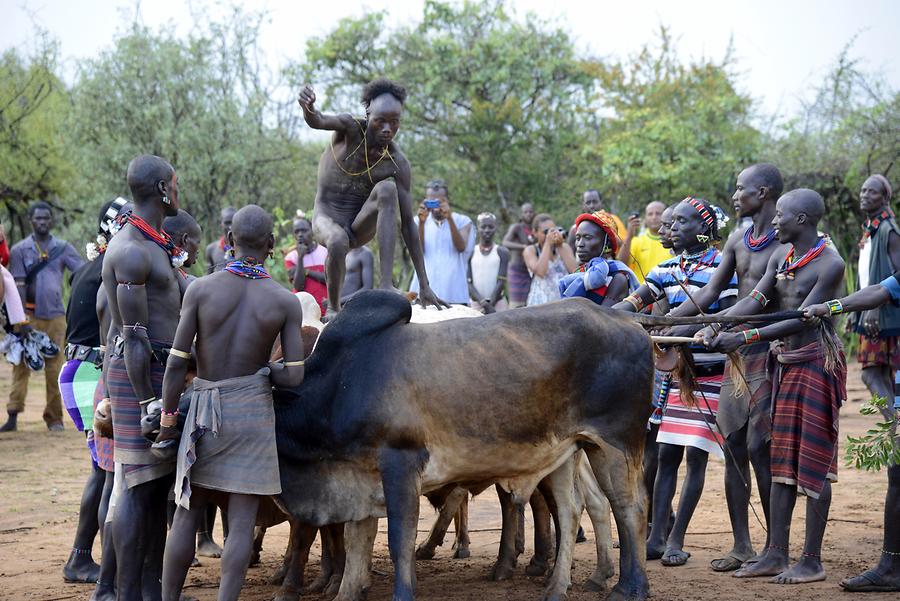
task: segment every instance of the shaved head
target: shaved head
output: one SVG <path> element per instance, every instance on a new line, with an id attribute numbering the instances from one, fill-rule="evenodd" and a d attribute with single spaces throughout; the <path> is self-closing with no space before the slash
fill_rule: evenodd
<path id="1" fill-rule="evenodd" d="M 781 201 L 791 209 L 794 214 L 805 213 L 809 221 L 813 225 L 817 225 L 825 213 L 825 205 L 823 197 L 817 192 L 813 190 L 801 188 L 789 191 L 785 195 L 781 197 Z"/>
<path id="2" fill-rule="evenodd" d="M 163 230 L 175 239 L 180 239 L 182 235 L 186 234 L 190 236 L 200 237 L 201 233 L 201 228 L 194 218 L 185 210 L 179 209 L 177 215 L 168 217 L 163 221 Z"/>
<path id="3" fill-rule="evenodd" d="M 267 245 L 273 233 L 273 220 L 267 212 L 259 206 L 251 204 L 244 207 L 237 211 L 234 216 L 231 230 L 235 245 L 244 248 L 259 249 Z"/>
<path id="4" fill-rule="evenodd" d="M 171 183 L 175 171 L 172 165 L 160 157 L 152 155 L 140 155 L 132 160 L 128 166 L 126 179 L 133 197 L 137 201 L 161 196 L 159 183 L 163 182 L 167 185 Z"/>
<path id="5" fill-rule="evenodd" d="M 749 177 L 756 188 L 764 187 L 769 191 L 767 198 L 775 202 L 782 194 L 784 185 L 782 175 L 779 169 L 771 163 L 759 163 L 748 167 L 745 172 Z"/>

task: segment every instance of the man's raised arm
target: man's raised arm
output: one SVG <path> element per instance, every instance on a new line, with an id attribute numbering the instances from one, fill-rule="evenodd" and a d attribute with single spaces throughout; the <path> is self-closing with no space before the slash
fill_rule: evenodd
<path id="1" fill-rule="evenodd" d="M 143 401 L 155 399 L 155 394 L 152 386 L 151 369 L 151 347 L 148 333 L 149 311 L 147 294 L 145 286 L 151 271 L 151 258 L 144 248 L 135 245 L 113 269 L 117 283 L 116 298 L 122 322 L 122 336 L 124 340 L 124 360 L 128 377 L 136 395 Z"/>
<path id="2" fill-rule="evenodd" d="M 298 102 L 303 110 L 305 120 L 308 125 L 315 129 L 345 132 L 358 125 L 353 115 L 348 114 L 331 115 L 320 112 L 315 106 L 316 95 L 311 86 L 305 85 L 301 90 L 298 96 Z"/>

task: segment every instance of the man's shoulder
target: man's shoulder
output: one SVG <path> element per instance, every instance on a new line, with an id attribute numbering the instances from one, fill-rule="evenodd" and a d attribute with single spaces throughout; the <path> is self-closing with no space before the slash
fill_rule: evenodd
<path id="1" fill-rule="evenodd" d="M 24 238 L 10 247 L 10 252 L 20 252 L 24 249 L 29 248 L 33 245 L 33 235 L 29 235 Z"/>

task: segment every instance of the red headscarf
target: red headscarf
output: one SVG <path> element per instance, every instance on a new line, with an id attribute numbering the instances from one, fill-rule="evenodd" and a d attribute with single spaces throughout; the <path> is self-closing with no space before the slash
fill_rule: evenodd
<path id="1" fill-rule="evenodd" d="M 603 211 L 597 211 L 591 214 L 586 213 L 579 215 L 576 219 L 575 224 L 576 228 L 584 221 L 589 221 L 599 226 L 607 234 L 607 240 L 611 247 L 613 255 L 618 254 L 619 243 L 616 225 L 607 212 Z"/>

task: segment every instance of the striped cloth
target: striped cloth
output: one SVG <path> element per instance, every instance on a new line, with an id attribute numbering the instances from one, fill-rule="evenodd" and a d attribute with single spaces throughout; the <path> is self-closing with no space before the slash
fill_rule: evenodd
<path id="1" fill-rule="evenodd" d="M 671 311 L 689 299 L 678 282 L 683 282 L 692 296 L 707 284 L 721 262 L 721 254 L 716 248 L 710 248 L 700 256 L 696 257 L 684 257 L 684 269 L 681 264 L 682 257 L 675 257 L 665 261 L 652 269 L 645 279 L 645 283 L 654 295 L 655 301 L 666 297 Z M 714 313 L 719 311 L 721 300 L 730 297 L 736 297 L 738 292 L 736 274 L 733 274 L 728 284 L 720 294 L 717 300 L 710 305 L 707 312 Z M 693 272 L 694 265 L 699 265 Z M 689 277 L 686 272 L 690 273 Z"/>
<path id="2" fill-rule="evenodd" d="M 103 436 L 97 436 L 93 429 L 88 432 L 88 444 L 91 451 L 93 463 L 97 466 L 107 472 L 114 472 L 114 439 Z M 102 373 L 95 389 L 94 400 L 94 411 L 103 398 L 105 392 L 105 388 Z"/>
<path id="3" fill-rule="evenodd" d="M 511 303 L 525 304 L 531 287 L 531 275 L 524 263 L 520 265 L 509 264 L 507 273 L 508 281 L 508 295 Z"/>
<path id="4" fill-rule="evenodd" d="M 114 456 L 116 462 L 122 464 L 126 484 L 128 488 L 157 479 L 174 471 L 175 466 L 174 462 L 163 462 L 150 451 L 151 442 L 142 435 L 140 426 L 141 412 L 140 401 L 133 389 L 125 367 L 124 357 L 113 355 L 108 360 L 107 376 L 112 412 L 115 448 Z M 151 374 L 153 389 L 156 396 L 160 397 L 165 366 L 155 361 L 151 361 Z"/>
<path id="5" fill-rule="evenodd" d="M 94 394 L 102 371 L 93 363 L 73 358 L 65 363 L 59 373 L 58 384 L 64 407 L 78 430 L 89 431 L 93 429 L 94 401 Z"/>
<path id="6" fill-rule="evenodd" d="M 846 397 L 846 364 L 842 352 L 836 373 L 828 373 L 824 368 L 825 359 L 821 342 L 817 341 L 792 351 L 785 351 L 782 346 L 774 346 L 772 352 L 777 361 L 773 390 L 773 416 L 771 458 L 772 481 L 797 486 L 799 492 L 817 500 L 826 480 L 837 481 L 838 430 L 839 409 Z"/>
<path id="7" fill-rule="evenodd" d="M 269 368 L 265 366 L 254 374 L 214 382 L 198 378 L 193 379 L 194 392 L 179 445 L 175 486 L 175 502 L 189 510 L 192 485 L 204 488 L 234 493 L 261 495 L 280 494 L 281 488 L 275 433 L 275 418 Z"/>
<path id="8" fill-rule="evenodd" d="M 691 446 L 716 456 L 720 459 L 725 459 L 721 444 L 725 443 L 715 422 L 719 404 L 719 396 L 724 374 L 724 355 L 716 353 L 695 356 L 696 374 L 694 388 L 695 406 L 685 405 L 681 398 L 678 382 L 673 380 L 666 402 L 657 438 L 657 442 L 681 446 Z"/>

